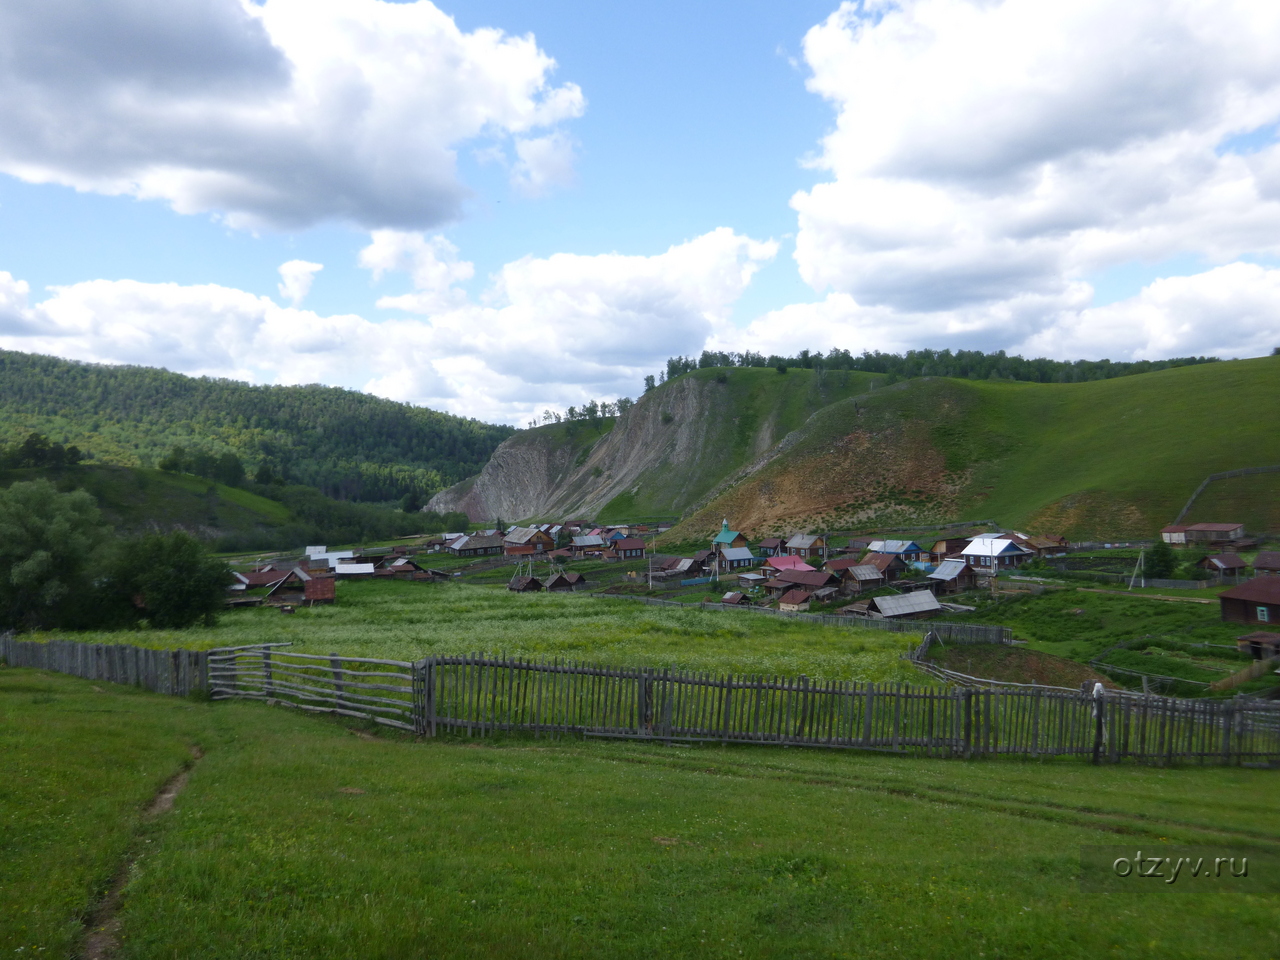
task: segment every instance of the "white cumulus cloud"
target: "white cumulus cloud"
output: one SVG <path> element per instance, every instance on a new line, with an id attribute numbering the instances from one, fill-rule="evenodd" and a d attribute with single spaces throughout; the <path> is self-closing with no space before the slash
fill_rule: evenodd
<path id="1" fill-rule="evenodd" d="M 455 146 L 476 138 L 526 138 L 581 114 L 585 100 L 576 84 L 551 85 L 555 63 L 530 36 L 513 37 L 489 28 L 465 32 L 428 0 L 400 4 L 375 0 L 132 0 L 95 4 L 66 0 L 0 4 L 0 170 L 34 183 L 60 183 L 81 190 L 164 199 L 179 213 L 216 212 L 235 225 L 297 228 L 335 218 L 368 227 L 428 228 L 457 216 L 466 193 L 455 171 Z"/>
<path id="2" fill-rule="evenodd" d="M 310 291 L 315 274 L 324 269 L 322 264 L 295 259 L 284 263 L 278 268 L 282 281 L 278 286 L 279 294 L 296 306 L 303 300 Z"/>
<path id="3" fill-rule="evenodd" d="M 787 316 L 862 318 L 843 328 L 855 349 L 875 341 L 905 345 L 1010 347 L 1022 343 L 1097 354 L 1096 341 L 1059 335 L 1090 306 L 1089 274 L 1132 261 L 1158 262 L 1188 252 L 1223 265 L 1248 254 L 1280 255 L 1280 144 L 1258 133 L 1280 119 L 1280 5 L 1265 0 L 865 0 L 846 3 L 804 38 L 810 89 L 833 104 L 837 121 L 812 162 L 828 179 L 791 198 L 799 219 L 795 257 L 802 277 L 829 300 L 793 309 Z M 1170 325 L 1163 336 L 1126 330 L 1116 343 L 1197 343 L 1167 306 L 1145 315 L 1112 313 L 1113 323 Z M 1257 143 L 1249 150 L 1232 149 L 1236 138 L 1254 133 Z"/>
<path id="4" fill-rule="evenodd" d="M 0 347 L 92 361 L 163 366 L 174 371 L 271 383 L 327 382 L 476 417 L 520 423 L 544 408 L 637 393 L 643 376 L 660 366 L 670 354 L 697 352 L 715 327 L 727 323 L 729 313 L 759 267 L 775 255 L 776 247 L 721 228 L 652 256 L 558 254 L 547 258 L 526 258 L 503 266 L 479 303 L 448 292 L 453 282 L 470 276 L 470 265 L 456 259 L 457 251 L 443 239 L 379 231 L 361 255 L 362 264 L 380 275 L 392 270 L 407 270 L 424 294 L 444 303 L 428 317 L 395 317 L 377 322 L 355 315 L 324 316 L 241 290 L 219 286 L 96 280 L 52 289 L 48 297 L 33 305 L 26 283 L 0 272 Z"/>

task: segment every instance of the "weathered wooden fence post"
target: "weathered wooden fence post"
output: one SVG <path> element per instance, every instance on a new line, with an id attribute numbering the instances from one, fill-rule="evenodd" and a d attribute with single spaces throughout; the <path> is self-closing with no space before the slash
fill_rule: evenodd
<path id="1" fill-rule="evenodd" d="M 265 649 L 260 652 L 264 672 L 263 687 L 265 695 L 269 698 L 274 698 L 274 688 L 272 668 L 272 653 L 270 649 Z"/>
<path id="2" fill-rule="evenodd" d="M 1104 688 L 1100 682 L 1095 682 L 1092 693 L 1093 699 L 1093 716 L 1095 720 L 1094 740 L 1092 751 L 1092 764 L 1100 764 L 1104 737 Z"/>

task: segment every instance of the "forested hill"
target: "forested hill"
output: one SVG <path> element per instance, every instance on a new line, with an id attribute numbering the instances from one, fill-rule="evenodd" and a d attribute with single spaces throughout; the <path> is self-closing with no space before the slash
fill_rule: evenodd
<path id="1" fill-rule="evenodd" d="M 0 442 L 16 442 L 35 430 L 62 444 L 74 444 L 94 461 L 132 466 L 153 466 L 179 445 L 189 453 L 235 453 L 251 472 L 266 463 L 274 473 L 342 498 L 385 502 L 412 493 L 426 498 L 439 489 L 478 472 L 500 442 L 514 430 L 339 388 L 320 386 L 255 386 L 231 380 L 189 377 L 154 368 L 89 364 L 18 352 L 0 351 Z"/>

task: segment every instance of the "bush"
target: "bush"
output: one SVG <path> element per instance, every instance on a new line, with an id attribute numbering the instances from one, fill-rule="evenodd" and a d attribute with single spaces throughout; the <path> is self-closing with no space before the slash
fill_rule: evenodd
<path id="1" fill-rule="evenodd" d="M 75 627 L 85 624 L 97 607 L 93 599 L 92 571 L 109 534 L 92 496 L 82 490 L 60 494 L 53 483 L 43 479 L 16 483 L 0 493 L 0 625 L 17 628 Z"/>
<path id="2" fill-rule="evenodd" d="M 164 535 L 156 534 L 123 543 L 118 549 L 110 581 L 119 609 L 127 602 L 135 612 L 134 617 L 145 616 L 153 627 L 165 629 L 181 629 L 198 623 L 213 626 L 225 600 L 225 591 L 233 578 L 225 562 L 209 557 L 199 541 L 182 531 Z"/>

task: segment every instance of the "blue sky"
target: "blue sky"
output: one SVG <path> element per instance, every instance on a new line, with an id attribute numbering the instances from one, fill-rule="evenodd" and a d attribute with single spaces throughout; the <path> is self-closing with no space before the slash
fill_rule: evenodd
<path id="1" fill-rule="evenodd" d="M 634 393 L 667 355 L 703 350 L 982 348 L 1056 357 L 1255 356 L 1280 343 L 1280 69 L 1274 56 L 1280 25 L 1269 2 L 1241 0 L 1206 27 L 1207 1 L 1170 10 L 1155 0 L 897 0 L 651 4 L 381 3 L 376 0 L 195 0 L 81 7 L 69 0 L 40 12 L 0 10 L 0 347 L 270 382 L 325 381 L 489 419 L 520 422 L 543 408 Z M 281 264 L 303 260 L 301 287 L 281 290 Z"/>

